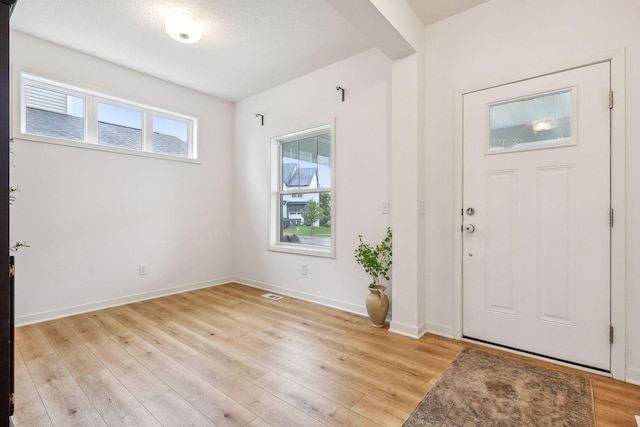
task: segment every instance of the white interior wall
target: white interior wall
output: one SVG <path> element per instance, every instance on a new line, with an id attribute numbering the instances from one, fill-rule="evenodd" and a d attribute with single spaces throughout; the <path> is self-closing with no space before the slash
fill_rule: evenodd
<path id="1" fill-rule="evenodd" d="M 424 299 L 424 273 L 422 260 L 424 256 L 424 185 L 423 167 L 424 145 L 424 98 L 424 36 L 425 27 L 407 3 L 403 1 L 375 0 L 328 0 L 342 15 L 365 35 L 388 57 L 393 60 L 391 66 L 391 180 L 392 222 L 394 246 L 394 262 L 392 270 L 394 312 L 389 331 L 417 338 L 425 332 Z"/>
<path id="2" fill-rule="evenodd" d="M 20 189 L 11 211 L 11 234 L 13 240 L 26 241 L 32 246 L 17 252 L 16 318 L 20 324 L 226 281 L 234 274 L 233 239 L 233 186 L 229 179 L 232 175 L 233 139 L 233 104 L 213 98 L 17 32 L 12 32 L 12 67 L 18 66 L 31 73 L 98 92 L 192 116 L 199 119 L 199 150 L 201 165 L 20 140 L 13 144 L 12 184 Z M 147 276 L 138 276 L 138 264 L 147 264 Z M 19 115 L 19 104 L 14 96 L 12 115 Z"/>
<path id="3" fill-rule="evenodd" d="M 626 379 L 640 384 L 640 293 L 640 242 L 637 229 L 640 218 L 640 172 L 634 166 L 640 159 L 640 148 L 636 142 L 640 136 L 632 118 L 640 115 L 638 88 L 640 81 L 640 31 L 636 21 L 640 13 L 640 3 L 634 0 L 615 0 L 604 2 L 596 0 L 526 0 L 515 2 L 508 0 L 494 0 L 461 14 L 427 27 L 426 38 L 426 128 L 427 150 L 425 159 L 426 171 L 427 213 L 426 255 L 427 287 L 426 298 L 428 330 L 448 335 L 453 335 L 454 279 L 453 251 L 454 245 L 454 142 L 454 94 L 458 90 L 525 75 L 532 70 L 553 69 L 555 64 L 563 64 L 599 53 L 622 48 L 626 49 L 627 126 L 626 130 L 627 176 L 627 327 Z"/>
<path id="4" fill-rule="evenodd" d="M 351 256 L 360 232 L 373 241 L 382 237 L 392 218 L 381 214 L 381 202 L 391 200 L 391 62 L 377 50 L 371 50 L 240 102 L 235 107 L 235 137 L 232 105 L 18 34 L 14 34 L 13 61 L 74 84 L 151 104 L 201 117 L 201 166 L 24 142 L 15 143 L 13 180 L 22 189 L 13 211 L 12 233 L 17 240 L 28 240 L 33 247 L 19 253 L 18 315 L 27 320 L 107 301 L 120 302 L 138 294 L 149 295 L 179 285 L 200 284 L 235 276 L 244 282 L 362 313 L 368 279 Z M 426 28 L 426 152 L 424 158 L 426 208 L 425 257 L 427 288 L 425 304 L 428 331 L 453 335 L 454 159 L 454 97 L 456 90 L 521 75 L 533 70 L 625 46 L 627 58 L 627 115 L 632 118 L 639 113 L 637 94 L 640 43 L 634 18 L 639 15 L 640 4 L 632 0 L 595 1 L 495 0 Z M 330 259 L 268 252 L 269 174 L 269 137 L 328 122 L 335 117 L 337 125 L 336 259 Z M 628 258 L 627 285 L 627 380 L 640 382 L 640 327 L 640 316 L 635 309 L 640 305 L 640 266 L 633 262 L 640 253 L 640 242 L 634 239 L 640 193 L 633 165 L 640 152 L 633 142 L 637 134 L 629 119 L 627 127 Z M 149 264 L 149 277 L 137 277 L 138 263 Z M 340 104 L 336 84 L 347 88 L 347 102 Z M 265 127 L 259 126 L 255 113 L 265 114 Z M 302 277 L 300 264 L 307 264 L 309 274 Z M 106 173 L 118 170 L 118 182 Z M 149 216 L 149 211 L 163 212 L 158 218 Z M 207 223 L 221 224 L 216 227 L 202 227 Z M 552 11 L 541 19 L 540 11 Z"/>
<path id="5" fill-rule="evenodd" d="M 377 49 L 372 49 L 237 103 L 236 108 L 234 181 L 236 226 L 235 239 L 236 275 L 240 282 L 269 289 L 356 312 L 363 313 L 369 278 L 354 260 L 353 252 L 358 243 L 358 234 L 364 235 L 366 241 L 375 243 L 383 238 L 387 226 L 392 224 L 390 216 L 382 214 L 382 203 L 390 200 L 391 153 L 390 136 L 390 95 L 391 61 Z M 336 124 L 335 204 L 336 216 L 332 223 L 336 228 L 336 258 L 332 259 L 268 251 L 269 236 L 270 176 L 269 154 L 270 138 L 329 122 L 334 119 Z M 341 102 L 337 84 L 346 89 L 345 102 Z M 301 275 L 301 264 L 308 265 L 308 275 Z M 262 127 L 256 113 L 264 114 L 265 123 Z"/>

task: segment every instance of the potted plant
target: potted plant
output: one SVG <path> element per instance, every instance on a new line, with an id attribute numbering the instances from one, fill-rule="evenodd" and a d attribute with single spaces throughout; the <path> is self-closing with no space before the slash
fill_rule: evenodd
<path id="1" fill-rule="evenodd" d="M 362 266 L 367 274 L 371 275 L 372 281 L 369 285 L 369 289 L 370 293 L 367 297 L 366 304 L 367 311 L 371 321 L 371 325 L 375 327 L 384 327 L 385 321 L 389 306 L 389 302 L 388 298 L 385 294 L 386 287 L 382 285 L 384 280 L 390 280 L 389 272 L 392 265 L 392 231 L 388 226 L 385 238 L 376 246 L 363 242 L 363 235 L 358 235 L 360 243 L 354 252 L 356 262 Z"/>

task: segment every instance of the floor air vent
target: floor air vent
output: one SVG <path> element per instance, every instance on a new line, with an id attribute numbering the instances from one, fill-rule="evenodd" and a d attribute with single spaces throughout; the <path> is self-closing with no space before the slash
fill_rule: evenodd
<path id="1" fill-rule="evenodd" d="M 279 300 L 283 298 L 282 296 L 277 295 L 269 293 L 262 295 L 264 297 L 273 300 Z"/>

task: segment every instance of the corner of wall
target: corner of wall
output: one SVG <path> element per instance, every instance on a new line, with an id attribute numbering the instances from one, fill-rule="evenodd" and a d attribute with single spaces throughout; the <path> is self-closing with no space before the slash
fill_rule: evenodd
<path id="1" fill-rule="evenodd" d="M 626 369 L 625 378 L 625 382 L 635 385 L 640 386 L 640 369 L 636 369 L 627 367 Z"/>
<path id="2" fill-rule="evenodd" d="M 427 331 L 425 322 L 417 327 L 412 326 L 403 324 L 398 322 L 391 321 L 390 323 L 389 332 L 417 339 L 421 338 Z"/>

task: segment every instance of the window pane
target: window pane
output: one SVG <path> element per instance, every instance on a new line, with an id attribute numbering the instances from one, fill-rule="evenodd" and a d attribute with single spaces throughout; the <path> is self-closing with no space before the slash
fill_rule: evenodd
<path id="1" fill-rule="evenodd" d="M 158 116 L 153 116 L 153 152 L 183 157 L 189 157 L 189 128 L 188 123 L 181 121 Z"/>
<path id="2" fill-rule="evenodd" d="M 104 145 L 137 150 L 142 150 L 142 113 L 140 112 L 103 103 L 98 103 L 98 143 Z"/>
<path id="3" fill-rule="evenodd" d="M 319 136 L 318 137 L 318 154 L 317 158 L 318 166 L 318 184 L 320 188 L 331 188 L 331 169 L 330 165 L 331 141 L 331 134 L 324 134 Z"/>
<path id="4" fill-rule="evenodd" d="M 303 138 L 299 140 L 290 141 L 282 143 L 282 190 L 303 189 L 331 188 L 331 166 L 330 168 L 331 136 L 329 132 L 318 136 Z"/>
<path id="5" fill-rule="evenodd" d="M 294 141 L 283 143 L 282 152 L 282 190 L 313 188 L 318 188 L 317 168 L 317 164 L 308 160 L 315 159 L 316 142 L 314 137 L 314 141 L 302 140 Z"/>
<path id="6" fill-rule="evenodd" d="M 299 151 L 300 167 L 310 169 L 317 170 L 317 149 L 318 151 L 317 137 L 313 137 L 309 138 L 306 138 L 299 141 Z M 317 188 L 317 182 L 316 182 L 314 188 Z"/>
<path id="7" fill-rule="evenodd" d="M 295 173 L 298 169 L 298 141 L 294 141 L 292 142 L 287 142 L 282 144 L 282 190 L 296 189 L 299 189 L 299 175 Z"/>
<path id="8" fill-rule="evenodd" d="M 489 151 L 496 151 L 512 149 L 533 148 L 540 146 L 571 143 L 572 117 L 572 90 L 564 91 L 490 106 L 490 132 Z"/>
<path id="9" fill-rule="evenodd" d="M 281 229 L 280 242 L 328 247 L 331 247 L 331 192 L 325 192 L 323 193 L 305 193 L 286 195 L 281 195 L 280 199 L 281 225 Z"/>
<path id="10" fill-rule="evenodd" d="M 84 141 L 84 99 L 66 94 L 61 92 L 30 85 L 26 85 L 26 91 L 25 95 L 26 101 L 25 132 L 29 134 L 46 136 L 76 141 Z"/>

